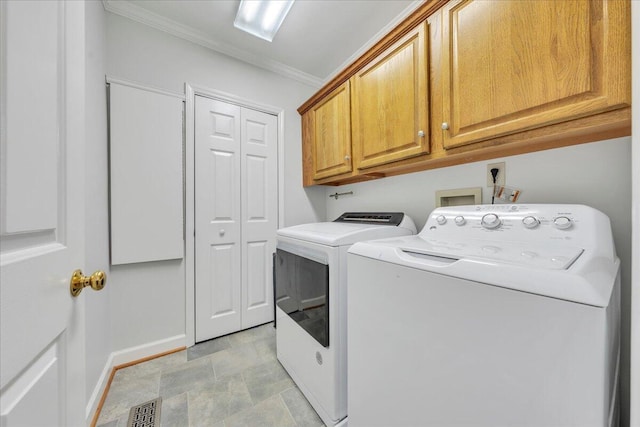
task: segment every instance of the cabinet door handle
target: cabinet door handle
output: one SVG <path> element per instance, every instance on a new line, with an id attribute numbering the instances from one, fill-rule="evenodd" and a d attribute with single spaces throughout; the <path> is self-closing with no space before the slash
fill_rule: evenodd
<path id="1" fill-rule="evenodd" d="M 441 126 L 442 130 L 448 130 L 449 128 L 449 124 L 447 122 L 443 122 Z"/>
<path id="2" fill-rule="evenodd" d="M 352 158 L 348 155 L 346 155 L 344 158 L 345 161 L 348 161 Z"/>
<path id="3" fill-rule="evenodd" d="M 418 132 L 418 137 L 423 137 L 425 136 L 425 132 L 421 130 L 419 131 Z"/>

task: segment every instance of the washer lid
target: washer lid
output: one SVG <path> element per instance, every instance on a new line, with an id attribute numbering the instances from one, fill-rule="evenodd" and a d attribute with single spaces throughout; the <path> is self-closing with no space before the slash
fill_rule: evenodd
<path id="1" fill-rule="evenodd" d="M 426 239 L 416 239 L 414 244 L 401 248 L 404 252 L 456 259 L 475 259 L 481 261 L 497 262 L 518 265 L 533 268 L 555 270 L 566 270 L 585 252 L 582 248 L 564 245 L 559 246 L 503 241 L 481 240 L 466 240 L 462 241 L 433 239 Z"/>
<path id="2" fill-rule="evenodd" d="M 481 241 L 429 240 L 417 235 L 356 243 L 349 250 L 350 257 L 356 255 L 366 257 L 381 262 L 403 266 L 437 274 L 460 278 L 483 285 L 490 285 L 598 307 L 608 307 L 614 284 L 618 279 L 619 259 L 612 260 L 590 251 L 571 246 L 527 245 L 511 242 Z M 437 281 L 437 276 L 425 276 L 425 281 Z M 349 274 L 359 274 L 351 268 Z"/>

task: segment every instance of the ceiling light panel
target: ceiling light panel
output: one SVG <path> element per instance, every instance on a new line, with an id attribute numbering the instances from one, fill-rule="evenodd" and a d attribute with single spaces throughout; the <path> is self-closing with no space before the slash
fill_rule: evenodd
<path id="1" fill-rule="evenodd" d="M 293 4 L 294 0 L 241 0 L 237 14 L 234 23 L 235 27 L 267 41 L 271 42 Z"/>

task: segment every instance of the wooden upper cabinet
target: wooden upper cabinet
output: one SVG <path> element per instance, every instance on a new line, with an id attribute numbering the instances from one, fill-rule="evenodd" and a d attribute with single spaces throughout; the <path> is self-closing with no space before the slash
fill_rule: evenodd
<path id="1" fill-rule="evenodd" d="M 313 170 L 305 172 L 305 186 L 310 175 L 313 180 L 317 180 L 349 172 L 352 170 L 351 153 L 351 126 L 350 103 L 350 85 L 348 80 L 303 115 L 303 135 L 308 141 L 303 142 L 310 147 L 311 162 L 308 163 Z"/>
<path id="2" fill-rule="evenodd" d="M 352 134 L 354 167 L 360 169 L 376 166 L 430 152 L 429 151 L 427 62 L 426 21 L 416 27 L 362 68 L 351 78 L 352 86 Z"/>
<path id="3" fill-rule="evenodd" d="M 443 9 L 442 81 L 443 87 L 443 144 L 446 149 L 617 109 L 630 106 L 630 20 L 629 1 L 567 0 L 525 0 L 521 1 L 463 0 L 449 2 Z"/>
<path id="4" fill-rule="evenodd" d="M 631 25 L 629 0 L 426 0 L 401 23 L 324 86 L 297 110 L 302 115 L 303 181 L 304 186 L 321 184 L 340 185 L 388 176 L 631 135 Z"/>

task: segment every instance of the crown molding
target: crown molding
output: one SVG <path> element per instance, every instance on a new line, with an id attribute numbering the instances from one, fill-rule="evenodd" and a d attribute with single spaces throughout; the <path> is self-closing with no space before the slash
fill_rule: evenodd
<path id="1" fill-rule="evenodd" d="M 318 88 L 322 85 L 323 80 L 315 76 L 273 60 L 258 58 L 254 55 L 245 51 L 215 40 L 204 33 L 147 10 L 128 2 L 109 0 L 102 1 L 105 10 L 167 33 L 239 60 L 311 86 Z"/>

